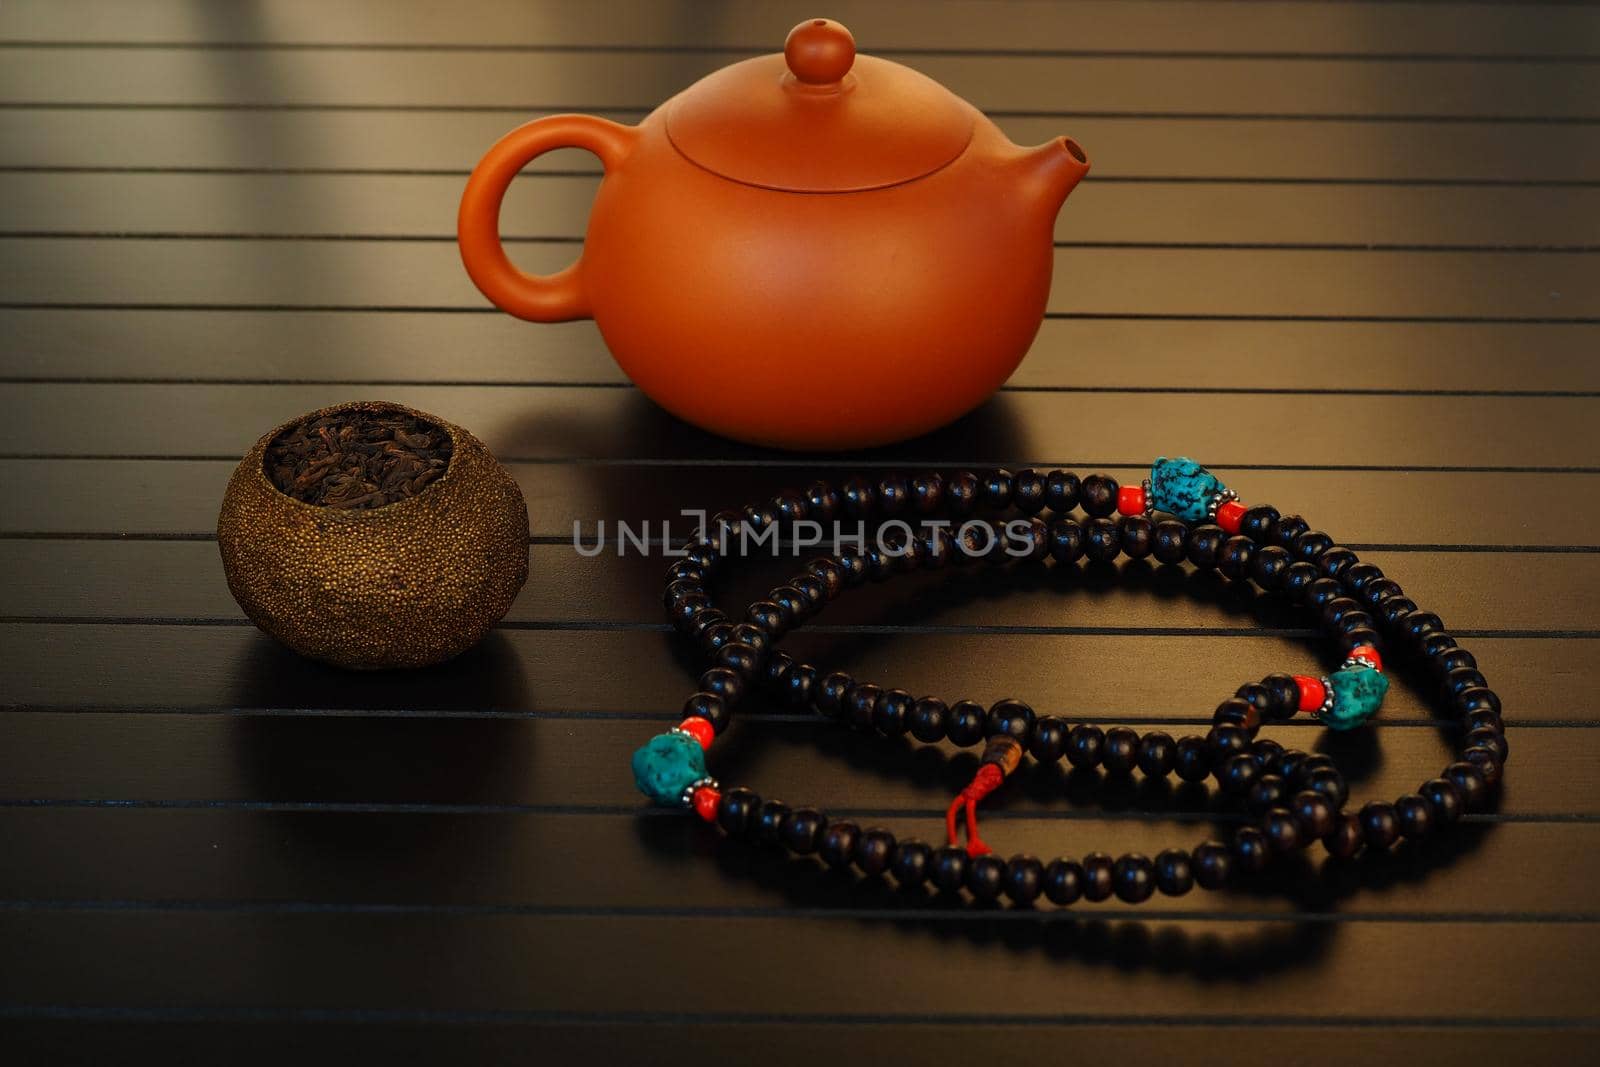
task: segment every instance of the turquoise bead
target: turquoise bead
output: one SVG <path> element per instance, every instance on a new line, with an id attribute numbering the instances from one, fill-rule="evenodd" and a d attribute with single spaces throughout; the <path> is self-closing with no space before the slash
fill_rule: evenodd
<path id="1" fill-rule="evenodd" d="M 1154 510 L 1164 512 L 1189 522 L 1203 522 L 1208 518 L 1207 505 L 1224 487 L 1220 480 L 1195 461 L 1184 457 L 1171 458 L 1161 457 L 1152 465 L 1148 505 Z"/>
<path id="2" fill-rule="evenodd" d="M 1321 722 L 1332 730 L 1348 730 L 1362 725 L 1378 712 L 1389 685 L 1387 677 L 1381 672 L 1370 667 L 1360 666 L 1340 670 L 1329 676 L 1326 682 L 1333 696 L 1331 709 L 1321 714 Z"/>
<path id="3" fill-rule="evenodd" d="M 656 735 L 633 753 L 632 766 L 637 788 L 657 804 L 676 806 L 681 805 L 684 791 L 695 782 L 707 776 L 703 750 L 695 739 L 687 734 L 669 732 Z"/>

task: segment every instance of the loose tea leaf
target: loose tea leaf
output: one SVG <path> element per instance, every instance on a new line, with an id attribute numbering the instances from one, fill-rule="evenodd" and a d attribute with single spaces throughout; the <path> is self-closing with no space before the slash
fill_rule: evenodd
<path id="1" fill-rule="evenodd" d="M 453 445 L 448 434 L 432 424 L 401 412 L 366 412 L 355 410 L 333 414 L 295 426 L 276 437 L 267 448 L 264 463 L 267 476 L 280 491 L 304 503 L 342 509 L 373 509 L 415 496 L 447 471 Z"/>

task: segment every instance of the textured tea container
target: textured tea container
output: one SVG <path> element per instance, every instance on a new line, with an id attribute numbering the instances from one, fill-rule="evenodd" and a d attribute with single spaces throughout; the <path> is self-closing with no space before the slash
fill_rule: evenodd
<path id="1" fill-rule="evenodd" d="M 353 402 L 322 409 L 289 421 L 263 436 L 235 468 L 218 519 L 218 541 L 230 590 L 249 618 L 261 629 L 306 656 L 348 668 L 367 669 L 422 667 L 445 661 L 477 643 L 507 611 L 527 577 L 527 508 L 515 482 L 473 434 L 434 416 L 388 402 Z M 269 444 L 290 428 L 331 414 L 351 413 L 404 413 L 433 424 L 451 438 L 452 452 L 446 472 L 414 497 L 369 510 L 344 510 L 304 503 L 280 491 L 268 478 L 263 464 Z"/>

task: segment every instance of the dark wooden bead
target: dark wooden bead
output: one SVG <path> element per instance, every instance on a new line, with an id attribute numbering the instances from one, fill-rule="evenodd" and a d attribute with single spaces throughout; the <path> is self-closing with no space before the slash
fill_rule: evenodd
<path id="1" fill-rule="evenodd" d="M 1212 726 L 1205 737 L 1212 750 L 1214 764 L 1220 764 L 1224 756 L 1248 751 L 1251 740 L 1248 731 L 1236 726 L 1226 725 Z"/>
<path id="2" fill-rule="evenodd" d="M 692 592 L 682 592 L 675 595 L 668 604 L 669 619 L 682 632 L 691 632 L 691 624 L 697 615 L 713 607 L 709 598 L 702 593 Z"/>
<path id="3" fill-rule="evenodd" d="M 1287 780 L 1294 782 L 1298 781 L 1296 775 L 1302 763 L 1311 758 L 1310 754 L 1304 751 L 1296 749 L 1287 749 L 1280 752 L 1269 764 L 1267 768 L 1270 772 L 1279 774 Z"/>
<path id="4" fill-rule="evenodd" d="M 1291 547 L 1293 540 L 1310 529 L 1309 524 L 1299 515 L 1282 516 L 1273 526 L 1271 533 L 1271 541 L 1276 544 L 1287 549 Z"/>
<path id="5" fill-rule="evenodd" d="M 1319 531 L 1308 531 L 1296 535 L 1287 547 L 1297 559 L 1308 561 L 1316 561 L 1335 545 L 1330 535 Z"/>
<path id="6" fill-rule="evenodd" d="M 1372 801 L 1361 807 L 1359 814 L 1364 839 L 1368 847 L 1378 850 L 1388 849 L 1398 840 L 1400 832 L 1399 822 L 1393 805 L 1382 801 Z"/>
<path id="7" fill-rule="evenodd" d="M 1221 888 L 1227 884 L 1232 870 L 1232 854 L 1226 845 L 1215 841 L 1206 841 L 1195 847 L 1191 854 L 1191 863 L 1196 881 L 1202 888 L 1211 889 Z"/>
<path id="8" fill-rule="evenodd" d="M 1259 728 L 1261 721 L 1260 712 L 1253 703 L 1235 696 L 1220 703 L 1214 713 L 1213 722 L 1218 725 L 1234 726 L 1245 730 L 1252 738 Z"/>
<path id="9" fill-rule="evenodd" d="M 1307 789 L 1295 794 L 1290 808 L 1308 842 L 1314 839 L 1320 839 L 1332 830 L 1336 813 L 1334 806 L 1321 793 Z"/>
<path id="10" fill-rule="evenodd" d="M 744 788 L 732 788 L 723 793 L 718 805 L 717 822 L 720 828 L 731 837 L 740 838 L 746 837 L 753 831 L 762 802 L 761 798 L 751 790 Z"/>
<path id="11" fill-rule="evenodd" d="M 961 471 L 948 478 L 944 487 L 944 504 L 947 513 L 958 519 L 972 514 L 976 509 L 980 496 L 980 482 L 972 472 Z"/>
<path id="12" fill-rule="evenodd" d="M 1445 699 L 1451 701 L 1461 693 L 1473 689 L 1481 689 L 1486 687 L 1487 683 L 1482 673 L 1475 668 L 1463 666 L 1450 671 L 1444 677 L 1441 684 L 1441 692 Z"/>
<path id="13" fill-rule="evenodd" d="M 1476 746 L 1466 749 L 1461 756 L 1462 761 L 1477 768 L 1488 785 L 1492 787 L 1500 781 L 1503 772 L 1502 763 L 1493 751 L 1485 747 Z"/>
<path id="14" fill-rule="evenodd" d="M 797 710 L 809 707 L 818 681 L 818 670 L 814 665 L 799 663 L 791 667 L 784 679 L 783 694 L 785 702 L 789 707 Z"/>
<path id="15" fill-rule="evenodd" d="M 856 552 L 845 552 L 836 557 L 836 561 L 844 577 L 846 587 L 859 587 L 868 580 L 870 568 L 864 555 Z"/>
<path id="16" fill-rule="evenodd" d="M 843 821 L 829 823 L 824 830 L 818 843 L 818 853 L 829 866 L 838 869 L 846 868 L 853 862 L 856 845 L 860 838 L 860 830 L 854 823 Z"/>
<path id="17" fill-rule="evenodd" d="M 807 518 L 822 524 L 830 523 L 837 518 L 841 505 L 840 492 L 827 483 L 819 481 L 808 486 L 804 494 L 807 506 Z"/>
<path id="18" fill-rule="evenodd" d="M 1149 898 L 1155 890 L 1154 866 L 1146 856 L 1138 853 L 1128 853 L 1116 860 L 1113 869 L 1113 884 L 1116 895 L 1126 903 L 1140 903 Z"/>
<path id="19" fill-rule="evenodd" d="M 1428 804 L 1433 819 L 1440 825 L 1447 825 L 1458 821 L 1465 810 L 1460 793 L 1451 781 L 1441 777 L 1428 780 L 1421 786 L 1419 793 Z"/>
<path id="20" fill-rule="evenodd" d="M 1241 519 L 1239 532 L 1259 544 L 1267 543 L 1280 516 L 1278 511 L 1269 505 L 1256 505 L 1246 509 Z"/>
<path id="21" fill-rule="evenodd" d="M 890 689 L 884 691 L 879 697 L 873 711 L 873 726 L 885 736 L 896 737 L 905 733 L 909 725 L 908 718 L 914 699 L 907 691 L 899 689 Z"/>
<path id="22" fill-rule="evenodd" d="M 1390 598 L 1403 596 L 1403 591 L 1399 584 L 1390 579 L 1382 578 L 1370 582 L 1361 588 L 1358 598 L 1369 607 L 1374 607 L 1382 601 Z"/>
<path id="23" fill-rule="evenodd" d="M 846 694 L 844 701 L 847 719 L 860 730 L 869 730 L 873 728 L 877 702 L 882 693 L 881 687 L 871 683 L 863 683 L 857 682 Z"/>
<path id="24" fill-rule="evenodd" d="M 1109 517 L 1097 516 L 1088 519 L 1084 525 L 1085 536 L 1084 547 L 1084 555 L 1091 560 L 1102 562 L 1114 560 L 1121 551 L 1120 534 L 1117 522 Z"/>
<path id="25" fill-rule="evenodd" d="M 1012 901 L 1020 905 L 1030 904 L 1039 897 L 1043 889 L 1044 871 L 1042 863 L 1035 857 L 1025 854 L 1019 854 L 1012 857 L 1005 865 L 1003 881 L 1003 890 Z"/>
<path id="26" fill-rule="evenodd" d="M 1383 572 L 1374 564 L 1358 561 L 1343 570 L 1342 579 L 1347 588 L 1359 599 L 1364 599 L 1360 593 L 1373 582 L 1384 578 Z"/>
<path id="27" fill-rule="evenodd" d="M 1213 569 L 1217 566 L 1220 549 L 1228 535 L 1219 527 L 1208 524 L 1191 527 L 1188 539 L 1187 554 L 1188 560 L 1197 567 L 1203 569 Z"/>
<path id="28" fill-rule="evenodd" d="M 1096 517 L 1110 516 L 1116 509 L 1119 487 L 1116 480 L 1105 474 L 1089 474 L 1082 479 L 1080 490 L 1080 502 L 1085 514 Z"/>
<path id="29" fill-rule="evenodd" d="M 1268 766 L 1275 766 L 1274 762 L 1284 750 L 1283 746 L 1274 740 L 1263 738 L 1257 738 L 1251 742 L 1249 751 L 1257 756 L 1262 762 L 1264 773 L 1268 773 Z"/>
<path id="30" fill-rule="evenodd" d="M 1417 606 L 1409 597 L 1397 596 L 1384 599 L 1373 606 L 1373 610 L 1383 625 L 1391 629 L 1398 629 L 1404 617 L 1419 610 Z"/>
<path id="31" fill-rule="evenodd" d="M 1236 535 L 1227 538 L 1222 544 L 1218 554 L 1217 567 L 1220 573 L 1231 580 L 1242 580 L 1249 577 L 1251 564 L 1256 548 L 1255 543 L 1248 538 L 1241 535 Z"/>
<path id="32" fill-rule="evenodd" d="M 1236 868 L 1243 874 L 1256 874 L 1265 869 L 1269 858 L 1271 847 L 1264 832 L 1259 827 L 1247 825 L 1238 829 L 1232 843 L 1232 857 Z"/>
<path id="33" fill-rule="evenodd" d="M 846 714 L 846 695 L 855 683 L 854 677 L 846 673 L 837 671 L 827 675 L 814 687 L 813 694 L 814 704 L 819 713 L 830 718 L 838 718 Z"/>
<path id="34" fill-rule="evenodd" d="M 1098 902 L 1108 899 L 1114 891 L 1113 873 L 1114 861 L 1110 855 L 1102 852 L 1091 852 L 1084 857 L 1081 864 L 1083 871 L 1083 898 L 1091 902 Z"/>
<path id="35" fill-rule="evenodd" d="M 1151 555 L 1154 545 L 1154 523 L 1147 517 L 1141 515 L 1121 516 L 1118 520 L 1121 552 L 1131 559 L 1144 559 Z"/>
<path id="36" fill-rule="evenodd" d="M 911 495 L 909 480 L 901 475 L 891 475 L 880 480 L 876 487 L 877 513 L 884 518 L 898 517 L 910 511 Z"/>
<path id="37" fill-rule="evenodd" d="M 746 610 L 746 621 L 774 638 L 782 636 L 786 629 L 785 616 L 783 610 L 775 603 L 764 599 L 753 603 Z"/>
<path id="38" fill-rule="evenodd" d="M 1013 477 L 1012 503 L 1023 515 L 1033 515 L 1042 510 L 1046 502 L 1045 497 L 1046 481 L 1044 476 L 1032 469 L 1023 469 Z"/>
<path id="39" fill-rule="evenodd" d="M 1350 568 L 1360 562 L 1354 552 L 1346 548 L 1335 546 L 1323 552 L 1316 562 L 1320 572 L 1323 576 L 1343 581 Z M 1350 587 L 1347 581 L 1345 586 Z"/>
<path id="40" fill-rule="evenodd" d="M 947 735 L 950 741 L 959 747 L 969 747 L 984 739 L 987 713 L 983 706 L 973 701 L 968 700 L 959 702 L 950 707 L 947 723 Z"/>
<path id="41" fill-rule="evenodd" d="M 713 660 L 714 665 L 729 669 L 748 679 L 755 676 L 764 660 L 763 651 L 750 644 L 735 639 L 719 649 Z M 736 627 L 734 637 L 738 636 Z"/>
<path id="42" fill-rule="evenodd" d="M 721 697 L 711 692 L 699 692 L 688 698 L 681 710 L 685 718 L 694 717 L 703 718 L 712 725 L 714 733 L 720 734 L 726 727 L 730 719 L 730 712 L 727 702 Z"/>
<path id="43" fill-rule="evenodd" d="M 1408 648 L 1419 649 L 1424 638 L 1434 632 L 1443 630 L 1442 620 L 1435 613 L 1414 609 L 1399 618 L 1397 624 L 1402 643 Z"/>
<path id="44" fill-rule="evenodd" d="M 1239 752 L 1227 757 L 1218 771 L 1217 776 L 1219 786 L 1224 793 L 1237 796 L 1245 794 L 1261 775 L 1261 763 L 1254 755 L 1247 752 Z"/>
<path id="45" fill-rule="evenodd" d="M 1340 620 L 1348 614 L 1360 612 L 1366 621 L 1370 623 L 1370 619 L 1361 609 L 1361 605 L 1353 598 L 1343 595 L 1338 595 L 1321 604 L 1320 615 L 1323 625 L 1330 630 L 1336 629 Z"/>
<path id="46" fill-rule="evenodd" d="M 980 501 L 983 507 L 993 510 L 1001 510 L 1010 506 L 1013 494 L 1013 478 L 1010 472 L 1002 468 L 985 472 L 981 479 L 980 488 Z"/>
<path id="47" fill-rule="evenodd" d="M 1098 766 L 1103 756 L 1105 745 L 1105 734 L 1097 727 L 1086 724 L 1079 724 L 1069 731 L 1065 753 L 1068 760 L 1075 768 L 1088 769 Z"/>
<path id="48" fill-rule="evenodd" d="M 1297 561 L 1292 563 L 1281 572 L 1278 579 L 1278 589 L 1292 602 L 1303 602 L 1306 589 L 1320 577 L 1314 565 L 1301 561 Z"/>
<path id="49" fill-rule="evenodd" d="M 1067 740 L 1068 728 L 1065 722 L 1056 717 L 1047 715 L 1039 718 L 1035 724 L 1032 737 L 1028 745 L 1029 754 L 1040 764 L 1050 764 L 1056 762 L 1062 757 Z"/>
<path id="50" fill-rule="evenodd" d="M 1503 764 L 1508 758 L 1509 752 L 1508 745 L 1503 732 L 1484 728 L 1479 728 L 1467 732 L 1463 740 L 1463 749 L 1474 747 L 1486 747 L 1496 754 L 1498 760 Z"/>
<path id="51" fill-rule="evenodd" d="M 714 667 L 703 672 L 699 679 L 699 691 L 712 693 L 720 697 L 728 704 L 736 704 L 744 693 L 744 678 L 737 673 L 724 667 Z"/>
<path id="52" fill-rule="evenodd" d="M 1212 753 L 1208 742 L 1202 737 L 1190 735 L 1178 740 L 1175 747 L 1174 769 L 1179 778 L 1186 782 L 1192 783 L 1202 781 L 1209 776 L 1212 764 Z"/>
<path id="53" fill-rule="evenodd" d="M 1070 471 L 1054 470 L 1047 475 L 1045 489 L 1045 501 L 1050 510 L 1057 513 L 1068 513 L 1077 506 L 1080 498 L 1080 482 L 1078 476 Z"/>
<path id="54" fill-rule="evenodd" d="M 1178 520 L 1167 519 L 1155 523 L 1153 530 L 1154 537 L 1152 553 L 1157 561 L 1166 564 L 1175 564 L 1183 562 L 1187 557 L 1189 527 Z"/>
<path id="55" fill-rule="evenodd" d="M 966 870 L 966 887 L 976 900 L 988 902 L 997 899 L 1003 890 L 1006 870 L 1005 862 L 991 853 L 972 858 Z"/>
<path id="56" fill-rule="evenodd" d="M 852 519 L 865 519 L 872 516 L 876 502 L 876 490 L 871 482 L 861 477 L 853 477 L 846 481 L 841 488 L 844 511 Z"/>
<path id="57" fill-rule="evenodd" d="M 1291 852 L 1302 846 L 1308 840 L 1293 812 L 1285 808 L 1274 808 L 1262 815 L 1261 830 L 1273 851 L 1281 853 Z"/>
<path id="58" fill-rule="evenodd" d="M 1030 706 L 1020 700 L 1004 699 L 993 704 L 986 715 L 985 734 L 989 737 L 1006 735 L 1026 745 L 1035 727 L 1035 714 Z"/>
<path id="59" fill-rule="evenodd" d="M 816 851 L 827 822 L 826 818 L 814 809 L 802 808 L 794 810 L 783 823 L 781 829 L 781 843 L 792 852 L 803 855 L 808 855 Z"/>
<path id="60" fill-rule="evenodd" d="M 1284 673 L 1275 673 L 1265 677 L 1261 684 L 1270 694 L 1270 703 L 1264 714 L 1274 718 L 1284 718 L 1294 714 L 1298 711 L 1299 689 L 1292 676 Z"/>
<path id="61" fill-rule="evenodd" d="M 770 687 L 780 688 L 784 685 L 788 672 L 796 664 L 791 656 L 781 651 L 775 650 L 769 653 L 758 676 Z"/>
<path id="62" fill-rule="evenodd" d="M 1321 769 L 1337 769 L 1332 757 L 1324 753 L 1305 754 L 1297 761 L 1287 776 L 1294 787 L 1297 791 L 1304 788 L 1311 775 Z"/>
<path id="63" fill-rule="evenodd" d="M 892 833 L 882 828 L 869 828 L 862 833 L 855 850 L 854 861 L 858 869 L 869 877 L 881 874 L 887 867 L 896 847 L 896 841 Z"/>
<path id="64" fill-rule="evenodd" d="M 929 877 L 937 888 L 946 892 L 956 892 L 964 886 L 967 872 L 970 863 L 968 855 L 964 849 L 957 846 L 946 846 L 934 850 Z"/>
<path id="65" fill-rule="evenodd" d="M 807 498 L 800 493 L 786 489 L 775 496 L 770 505 L 780 525 L 791 530 L 795 523 L 808 517 L 810 509 Z"/>
<path id="66" fill-rule="evenodd" d="M 1456 695 L 1453 702 L 1458 713 L 1465 715 L 1481 709 L 1485 709 L 1500 713 L 1502 709 L 1500 699 L 1496 693 L 1487 688 L 1466 689 Z"/>
<path id="67" fill-rule="evenodd" d="M 1320 618 L 1323 608 L 1328 604 L 1344 598 L 1344 591 L 1342 585 L 1333 579 L 1318 577 L 1305 587 L 1302 594 L 1303 602 L 1317 612 Z"/>
<path id="68" fill-rule="evenodd" d="M 1451 672 L 1461 668 L 1477 668 L 1476 658 L 1469 650 L 1457 646 L 1446 649 L 1441 653 L 1428 659 L 1428 663 L 1435 676 L 1443 683 L 1447 681 Z"/>
<path id="69" fill-rule="evenodd" d="M 1490 784 L 1479 764 L 1464 759 L 1446 766 L 1442 777 L 1455 788 L 1462 807 L 1463 812 L 1479 811 L 1484 809 L 1487 805 Z"/>
<path id="70" fill-rule="evenodd" d="M 1408 839 L 1416 840 L 1426 836 L 1432 828 L 1433 822 L 1430 806 L 1424 798 L 1415 794 L 1406 794 L 1395 801 L 1394 808 L 1401 834 Z"/>
<path id="71" fill-rule="evenodd" d="M 1365 842 L 1360 818 L 1355 813 L 1339 813 L 1335 818 L 1332 829 L 1323 838 L 1323 844 L 1330 855 L 1340 859 L 1347 859 L 1355 856 Z"/>
<path id="72" fill-rule="evenodd" d="M 1083 556 L 1085 536 L 1082 526 L 1076 521 L 1071 519 L 1056 519 L 1050 525 L 1050 557 L 1059 563 L 1066 564 L 1074 563 Z"/>
<path id="73" fill-rule="evenodd" d="M 919 886 L 928 878 L 932 864 L 933 850 L 925 843 L 915 840 L 906 840 L 898 843 L 892 856 L 890 870 L 900 888 L 909 889 Z"/>
<path id="74" fill-rule="evenodd" d="M 1165 777 L 1173 768 L 1177 744 L 1170 735 L 1161 731 L 1153 731 L 1144 735 L 1139 741 L 1136 762 L 1141 772 L 1148 777 Z"/>
<path id="75" fill-rule="evenodd" d="M 1270 692 L 1262 683 L 1250 682 L 1242 685 L 1235 691 L 1235 698 L 1248 702 L 1252 706 L 1263 716 L 1267 714 L 1273 706 L 1273 700 Z"/>
<path id="76" fill-rule="evenodd" d="M 1246 794 L 1246 808 L 1252 814 L 1258 816 L 1263 815 L 1270 809 L 1286 805 L 1292 795 L 1287 782 L 1282 776 L 1275 774 L 1261 774 L 1249 788 Z"/>
<path id="77" fill-rule="evenodd" d="M 1462 727 L 1466 732 L 1480 728 L 1488 728 L 1502 733 L 1504 728 L 1502 717 L 1498 712 L 1487 708 L 1478 708 L 1462 716 Z"/>
<path id="78" fill-rule="evenodd" d="M 765 845 L 778 845 L 782 843 L 782 830 L 791 812 L 789 805 L 777 800 L 768 800 L 762 804 L 757 814 L 754 835 L 756 841 Z"/>
<path id="79" fill-rule="evenodd" d="M 1263 590 L 1274 591 L 1279 587 L 1285 571 L 1293 561 L 1286 549 L 1273 545 L 1258 546 L 1251 561 L 1250 576 Z"/>
<path id="80" fill-rule="evenodd" d="M 916 701 L 911 707 L 908 718 L 910 732 L 917 740 L 926 743 L 937 743 L 945 738 L 949 712 L 944 702 L 935 697 L 927 696 Z"/>
<path id="81" fill-rule="evenodd" d="M 940 511 L 944 504 L 944 482 L 941 476 L 934 471 L 914 476 L 908 481 L 912 510 L 921 515 L 929 515 Z"/>
<path id="82" fill-rule="evenodd" d="M 1139 736 L 1133 729 L 1123 726 L 1109 728 L 1105 733 L 1101 764 L 1108 772 L 1114 774 L 1125 774 L 1133 769 L 1137 755 Z"/>
<path id="83" fill-rule="evenodd" d="M 1381 652 L 1384 646 L 1381 632 L 1369 626 L 1360 626 L 1344 632 L 1338 637 L 1336 643 L 1341 656 L 1350 656 L 1357 648 L 1368 647 L 1377 649 Z"/>
<path id="84" fill-rule="evenodd" d="M 1341 809 L 1348 798 L 1348 786 L 1342 774 L 1335 768 L 1320 768 L 1305 776 L 1304 783 L 1305 789 L 1324 797 L 1335 810 Z"/>
<path id="85" fill-rule="evenodd" d="M 1166 896 L 1181 896 L 1190 891 L 1194 884 L 1195 878 L 1189 854 L 1182 849 L 1170 848 L 1159 853 L 1154 859 L 1154 874 L 1156 887 Z"/>
<path id="86" fill-rule="evenodd" d="M 700 634 L 700 641 L 703 648 L 710 653 L 715 653 L 727 645 L 731 641 L 734 628 L 731 622 L 725 621 L 716 624 L 708 628 Z"/>
<path id="87" fill-rule="evenodd" d="M 1085 877 L 1083 869 L 1078 862 L 1059 857 L 1045 867 L 1043 878 L 1043 893 L 1053 903 L 1063 906 L 1070 905 L 1080 899 L 1083 893 Z"/>

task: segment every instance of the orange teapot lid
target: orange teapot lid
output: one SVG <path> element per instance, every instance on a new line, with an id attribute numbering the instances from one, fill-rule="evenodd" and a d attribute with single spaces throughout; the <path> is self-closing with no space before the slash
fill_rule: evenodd
<path id="1" fill-rule="evenodd" d="M 727 179 L 771 189 L 800 192 L 842 192 L 867 190 L 907 182 L 937 170 L 962 154 L 972 136 L 976 110 L 935 81 L 903 65 L 856 53 L 853 37 L 843 25 L 824 18 L 799 23 L 788 35 L 784 52 L 742 61 L 708 75 L 668 103 L 666 131 L 674 146 L 694 163 Z"/>

